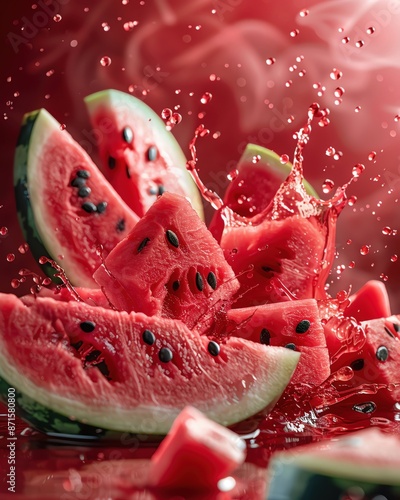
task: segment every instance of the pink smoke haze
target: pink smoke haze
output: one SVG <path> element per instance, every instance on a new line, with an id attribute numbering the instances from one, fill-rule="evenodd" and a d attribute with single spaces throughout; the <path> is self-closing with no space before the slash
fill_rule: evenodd
<path id="1" fill-rule="evenodd" d="M 331 179 L 336 187 L 348 181 L 355 163 L 365 164 L 365 172 L 351 185 L 348 195 L 357 197 L 357 202 L 341 214 L 338 230 L 338 254 L 332 275 L 331 293 L 350 288 L 357 289 L 368 279 L 384 279 L 390 291 L 393 309 L 400 309 L 398 287 L 400 262 L 392 257 L 400 253 L 399 235 L 400 147 L 400 0 L 354 0 L 310 1 L 305 4 L 290 0 L 284 2 L 232 0 L 209 1 L 157 0 L 112 2 L 89 0 L 84 3 L 64 0 L 51 5 L 59 9 L 57 22 L 52 18 L 23 44 L 10 34 L 23 35 L 24 18 L 34 23 L 35 11 L 45 11 L 39 1 L 34 10 L 29 2 L 15 2 L 7 16 L 5 56 L 1 85 L 2 113 L 6 113 L 2 137 L 4 183 L 1 187 L 1 225 L 9 228 L 8 236 L 0 240 L 4 290 L 21 265 L 35 267 L 34 262 L 20 256 L 11 264 L 4 257 L 22 241 L 15 215 L 11 186 L 13 149 L 23 113 L 44 106 L 94 155 L 95 151 L 82 101 L 87 94 L 106 88 L 116 88 L 141 98 L 158 112 L 167 107 L 179 112 L 184 120 L 172 129 L 185 152 L 197 125 L 203 122 L 212 133 L 198 144 L 200 174 L 208 186 L 222 194 L 227 184 L 226 174 L 231 171 L 247 143 L 254 142 L 292 157 L 295 145 L 293 135 L 305 122 L 309 105 L 314 102 L 330 109 L 329 124 L 323 127 L 315 123 L 305 154 L 304 173 L 323 198 L 322 185 L 325 179 Z M 212 99 L 204 105 L 200 99 L 205 92 L 212 93 Z M 369 245 L 368 255 L 361 255 L 360 248 Z M 106 55 L 112 62 L 99 63 Z"/>

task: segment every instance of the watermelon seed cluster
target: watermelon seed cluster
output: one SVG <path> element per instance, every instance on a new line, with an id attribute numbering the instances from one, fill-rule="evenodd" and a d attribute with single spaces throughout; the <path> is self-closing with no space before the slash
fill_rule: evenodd
<path id="1" fill-rule="evenodd" d="M 86 185 L 86 181 L 90 178 L 90 172 L 86 170 L 81 169 L 76 172 L 76 176 L 71 180 L 71 186 L 78 189 L 78 197 L 83 198 L 87 198 L 91 193 L 90 187 Z M 85 201 L 81 206 L 84 211 L 88 213 L 98 213 L 100 214 L 106 211 L 107 206 L 107 202 L 103 201 L 97 204 L 97 205 L 89 201 Z"/>
<path id="2" fill-rule="evenodd" d="M 166 347 L 162 347 L 159 352 L 158 356 L 160 361 L 164 363 L 167 363 L 173 360 L 173 354 L 170 349 Z M 147 329 L 145 329 L 142 335 L 142 340 L 143 338 L 144 343 L 150 346 L 154 345 L 156 338 L 154 334 L 151 330 Z"/>

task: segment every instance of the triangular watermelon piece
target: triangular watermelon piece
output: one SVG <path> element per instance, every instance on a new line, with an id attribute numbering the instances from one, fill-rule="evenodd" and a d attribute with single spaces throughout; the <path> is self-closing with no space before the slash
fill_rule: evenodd
<path id="1" fill-rule="evenodd" d="M 232 270 L 225 260 L 221 249 L 218 244 L 187 200 L 182 196 L 166 193 L 160 197 L 139 222 L 129 236 L 118 244 L 95 273 L 94 278 L 112 304 L 119 310 L 142 312 L 150 316 L 157 315 L 181 320 L 191 328 L 196 327 L 200 330 L 207 328 L 218 314 L 228 309 L 239 286 L 238 282 Z"/>

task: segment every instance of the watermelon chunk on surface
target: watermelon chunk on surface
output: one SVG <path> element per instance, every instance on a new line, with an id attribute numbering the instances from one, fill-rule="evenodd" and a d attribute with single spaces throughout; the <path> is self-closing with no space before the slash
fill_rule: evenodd
<path id="1" fill-rule="evenodd" d="M 138 220 L 137 216 L 123 201 L 110 185 L 83 149 L 46 110 L 42 109 L 25 115 L 16 150 L 14 172 L 17 206 L 22 227 L 29 246 L 37 260 L 47 255 L 59 263 L 72 283 L 78 286 L 97 287 L 91 275 L 102 262 L 97 249 L 101 246 L 104 257 L 124 237 L 129 233 Z M 56 272 L 48 265 L 47 271 L 52 275 Z"/>
<path id="2" fill-rule="evenodd" d="M 93 132 L 97 139 L 104 174 L 111 184 L 118 192 L 127 204 L 141 217 L 156 200 L 158 196 L 168 191 L 189 197 L 199 216 L 203 218 L 203 207 L 199 192 L 186 168 L 186 159 L 178 143 L 171 132 L 166 129 L 166 125 L 154 111 L 142 101 L 128 94 L 115 90 L 106 90 L 87 96 L 85 100 L 93 126 Z"/>
<path id="3" fill-rule="evenodd" d="M 230 310 L 227 315 L 229 321 L 234 323 L 234 327 L 230 330 L 230 334 L 266 345 L 286 347 L 301 352 L 300 360 L 290 384 L 308 384 L 314 386 L 318 385 L 325 381 L 331 373 L 329 353 L 326 344 L 324 329 L 319 314 L 319 308 L 315 299 L 306 299 L 288 302 L 284 302 Z"/>
<path id="4" fill-rule="evenodd" d="M 165 434 L 180 411 L 190 403 L 213 420 L 227 426 L 261 412 L 268 412 L 279 398 L 291 378 L 300 354 L 282 348 L 269 348 L 237 338 L 228 339 L 220 348 L 218 353 L 211 349 L 208 338 L 188 329 L 183 323 L 162 318 L 92 307 L 80 302 L 65 303 L 47 298 L 24 297 L 22 301 L 13 295 L 0 294 L 0 381 L 2 397 L 7 396 L 7 387 L 12 386 L 17 392 L 16 399 L 24 417 L 34 426 L 45 431 L 72 434 L 83 432 L 96 434 L 98 429 L 151 434 Z"/>
<path id="5" fill-rule="evenodd" d="M 208 419 L 200 412 L 192 407 L 186 407 L 175 420 L 168 434 L 164 439 L 152 457 L 152 463 L 149 475 L 152 485 L 161 488 L 195 491 L 207 489 L 217 489 L 218 481 L 229 475 L 244 462 L 246 455 L 246 444 L 236 433 L 219 425 Z"/>
<path id="6" fill-rule="evenodd" d="M 94 274 L 94 278 L 114 306 L 121 310 L 142 312 L 148 315 L 161 315 L 168 318 L 180 319 L 191 328 L 195 326 L 203 330 L 214 321 L 215 316 L 229 308 L 239 285 L 232 270 L 223 257 L 223 252 L 187 200 L 176 194 L 166 193 L 159 198 L 135 227 L 128 237 L 118 244 Z"/>
<path id="7" fill-rule="evenodd" d="M 370 280 L 364 285 L 354 294 L 349 297 L 349 303 L 344 311 L 345 316 L 352 317 L 359 321 L 364 321 L 373 319 L 384 318 L 391 316 L 391 311 L 389 298 L 385 284 L 383 282 L 376 280 Z"/>

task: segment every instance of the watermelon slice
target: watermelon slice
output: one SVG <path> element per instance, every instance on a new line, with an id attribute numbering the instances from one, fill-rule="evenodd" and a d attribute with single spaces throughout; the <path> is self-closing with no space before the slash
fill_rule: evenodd
<path id="1" fill-rule="evenodd" d="M 169 433 L 164 439 L 152 457 L 152 465 L 149 474 L 152 485 L 162 488 L 197 491 L 207 489 L 217 490 L 218 481 L 229 475 L 244 462 L 246 455 L 246 444 L 236 433 L 223 427 L 208 419 L 200 412 L 192 407 L 186 407 L 179 415 L 173 424 Z"/>
<path id="2" fill-rule="evenodd" d="M 97 287 L 91 275 L 101 262 L 98 249 L 101 245 L 104 257 L 133 228 L 138 219 L 108 183 L 86 153 L 48 112 L 44 109 L 25 115 L 16 150 L 14 171 L 16 197 L 20 220 L 27 241 L 35 257 L 39 260 L 43 256 L 51 257 L 61 265 L 72 283 L 80 286 Z M 54 275 L 54 270 L 48 263 L 46 268 L 50 275 Z"/>
<path id="3" fill-rule="evenodd" d="M 142 101 L 128 94 L 114 90 L 105 90 L 88 96 L 85 100 L 98 142 L 104 175 L 125 201 L 139 216 L 143 216 L 159 195 L 166 191 L 170 191 L 188 197 L 199 216 L 203 218 L 203 207 L 198 190 L 186 168 L 186 159 L 177 141 L 158 115 Z"/>
<path id="4" fill-rule="evenodd" d="M 344 311 L 345 316 L 352 317 L 359 321 L 363 321 L 391 316 L 391 311 L 389 298 L 385 284 L 383 282 L 376 280 L 370 280 L 349 298 L 349 303 Z"/>
<path id="5" fill-rule="evenodd" d="M 266 345 L 286 347 L 301 352 L 300 360 L 290 384 L 296 384 L 300 383 L 315 386 L 325 381 L 330 374 L 330 360 L 323 327 L 319 315 L 318 305 L 316 299 L 305 299 L 296 301 L 277 303 L 239 309 L 231 309 L 228 313 L 228 319 L 236 325 L 230 333 L 234 335 Z"/>
<path id="6" fill-rule="evenodd" d="M 298 500 L 333 500 L 349 498 L 392 499 L 399 499 L 400 489 L 400 463 L 399 454 L 400 440 L 399 435 L 384 433 L 377 429 L 366 429 L 344 436 L 332 441 L 307 445 L 291 450 L 274 454 L 270 466 L 270 484 L 267 498 L 273 500 L 283 499 Z"/>
<path id="7" fill-rule="evenodd" d="M 225 260 L 222 251 L 217 243 L 186 199 L 176 194 L 166 193 L 159 198 L 135 227 L 128 237 L 118 244 L 94 274 L 95 280 L 101 287 L 113 306 L 121 310 L 142 312 L 148 315 L 161 315 L 168 318 L 180 319 L 191 328 L 195 327 L 204 332 L 219 314 L 228 309 L 239 286 L 232 270 Z"/>
<path id="8" fill-rule="evenodd" d="M 9 386 L 15 388 L 17 405 L 22 417 L 40 430 L 54 433 L 98 435 L 102 429 L 134 433 L 165 434 L 180 411 L 190 403 L 210 418 L 227 426 L 261 412 L 268 412 L 283 392 L 296 366 L 300 354 L 281 348 L 269 348 L 237 338 L 229 339 L 215 351 L 216 343 L 188 328 L 180 322 L 154 317 L 88 306 L 80 302 L 65 303 L 47 298 L 26 297 L 21 300 L 13 295 L 0 294 L 0 394 L 6 399 Z"/>
<path id="9" fill-rule="evenodd" d="M 262 212 L 269 204 L 278 190 L 281 184 L 289 176 L 291 169 L 291 162 L 283 163 L 278 155 L 273 151 L 255 144 L 248 143 L 236 167 L 237 174 L 228 186 L 223 199 L 224 205 L 229 207 L 236 213 L 244 217 L 250 218 Z M 307 193 L 317 198 L 318 196 L 312 186 L 306 180 L 302 180 Z M 220 213 L 216 212 L 210 226 L 210 230 L 217 227 L 220 219 Z M 219 239 L 220 234 L 215 233 L 216 238 Z"/>

